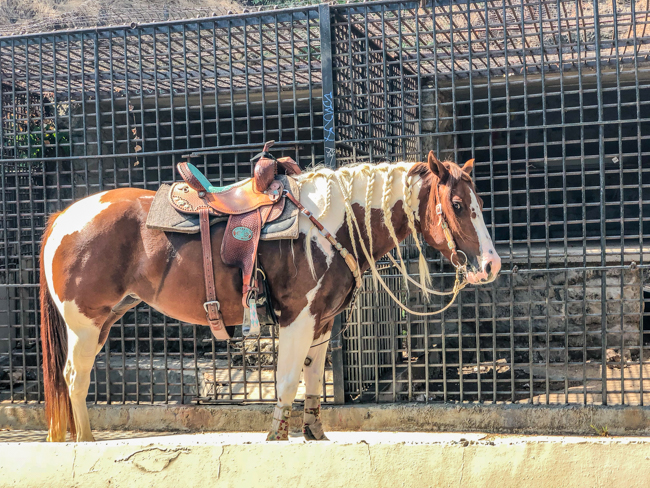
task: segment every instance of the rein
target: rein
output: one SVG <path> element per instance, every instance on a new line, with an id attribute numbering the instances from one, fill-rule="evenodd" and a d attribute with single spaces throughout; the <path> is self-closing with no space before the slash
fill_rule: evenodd
<path id="1" fill-rule="evenodd" d="M 439 314 L 445 311 L 451 306 L 462 289 L 467 285 L 466 276 L 466 270 L 467 260 L 464 251 L 458 250 L 439 203 L 436 209 L 440 219 L 438 224 L 443 228 L 443 232 L 446 238 L 448 246 L 452 253 L 450 261 L 456 269 L 456 274 L 454 286 L 451 292 L 446 293 L 442 292 L 438 292 L 435 294 L 453 295 L 449 303 L 439 310 L 428 312 L 420 312 L 410 309 L 399 300 L 390 289 L 376 269 L 370 268 L 372 273 L 384 289 L 397 305 L 405 311 L 416 316 L 430 316 Z M 360 243 L 363 251 L 368 259 L 369 254 L 362 239 L 360 237 Z M 358 234 L 361 236 L 360 230 L 358 224 L 355 219 L 354 223 Z M 465 256 L 464 262 L 461 264 L 459 253 Z M 413 281 L 419 289 L 421 286 Z M 456 256 L 456 260 L 454 263 L 454 256 Z M 392 259 L 395 265 L 398 264 Z"/>
<path id="2" fill-rule="evenodd" d="M 436 213 L 439 218 L 439 222 L 451 253 L 450 261 L 456 270 L 455 282 L 453 288 L 450 292 L 441 292 L 424 288 L 407 274 L 405 276 L 407 280 L 423 291 L 440 296 L 453 295 L 449 303 L 439 310 L 431 312 L 419 312 L 408 308 L 395 296 L 374 266 L 369 267 L 373 275 L 396 304 L 405 311 L 416 316 L 430 316 L 442 313 L 452 305 L 460 292 L 467 284 L 466 275 L 467 257 L 463 251 L 458 249 L 452 235 L 442 210 L 442 206 L 439 202 L 436 207 Z M 282 195 L 287 198 L 309 219 L 322 236 L 326 238 L 343 258 L 355 278 L 355 287 L 352 300 L 348 308 L 348 320 L 351 313 L 362 285 L 360 269 L 357 260 L 337 240 L 292 194 L 285 190 Z M 372 262 L 371 257 L 363 241 L 358 222 L 353 218 L 354 225 L 359 236 L 359 242 L 367 259 Z M 344 333 L 349 326 L 349 322 L 337 335 L 310 347 L 313 348 L 329 342 Z M 391 255 L 387 254 L 393 265 L 398 268 L 399 265 Z M 349 207 L 347 201 L 345 207 Z M 460 256 L 464 256 L 462 262 Z"/>
<path id="3" fill-rule="evenodd" d="M 393 293 L 375 269 L 371 267 L 372 272 L 388 294 L 402 309 L 411 314 L 419 316 L 430 316 L 439 314 L 445 311 L 454 303 L 456 298 L 462 289 L 467 285 L 466 276 L 467 257 L 463 251 L 458 249 L 449 229 L 448 223 L 444 217 L 441 204 L 436 205 L 436 212 L 439 217 L 438 225 L 441 226 L 451 253 L 450 261 L 456 270 L 456 275 L 453 289 L 449 292 L 441 292 L 424 288 L 407 274 L 405 275 L 408 280 L 420 289 L 439 296 L 444 296 L 453 295 L 449 303 L 441 309 L 436 311 L 426 313 L 412 310 L 405 306 L 401 302 Z M 347 324 L 337 335 L 310 347 L 310 349 L 326 343 L 342 335 L 348 328 L 350 324 L 348 320 L 351 314 L 361 286 L 358 279 L 353 298 L 348 308 L 348 316 L 346 320 Z M 364 253 L 368 258 L 368 252 L 362 239 L 358 223 L 354 220 L 355 226 L 360 238 L 360 243 Z M 386 254 L 396 268 L 401 268 L 396 261 L 390 254 Z M 464 256 L 464 260 L 462 264 L 458 254 Z M 310 217 L 313 223 L 316 218 Z"/>

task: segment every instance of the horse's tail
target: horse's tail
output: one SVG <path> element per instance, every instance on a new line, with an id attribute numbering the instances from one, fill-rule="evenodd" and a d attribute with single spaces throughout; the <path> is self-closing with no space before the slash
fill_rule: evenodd
<path id="1" fill-rule="evenodd" d="M 41 316 L 41 338 L 43 361 L 43 375 L 46 419 L 49 431 L 47 440 L 54 441 L 65 441 L 66 432 L 68 424 L 74 439 L 76 435 L 72 412 L 71 403 L 64 375 L 64 370 L 67 357 L 67 334 L 66 325 L 53 300 L 48 287 L 44 264 L 44 248 L 56 215 L 50 219 L 43 235 L 40 258 L 40 294 Z"/>

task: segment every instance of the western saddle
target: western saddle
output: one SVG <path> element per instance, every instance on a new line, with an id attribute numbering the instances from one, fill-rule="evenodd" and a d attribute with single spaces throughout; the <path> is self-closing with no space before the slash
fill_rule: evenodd
<path id="1" fill-rule="evenodd" d="M 257 277 L 257 251 L 262 229 L 266 223 L 274 221 L 282 214 L 286 196 L 297 203 L 275 177 L 279 169 L 288 176 L 300 174 L 301 170 L 294 160 L 288 157 L 276 159 L 268 151 L 274 141 L 268 141 L 261 152 L 252 161 L 258 160 L 255 166 L 253 177 L 225 187 L 216 187 L 193 165 L 187 162 L 178 163 L 177 168 L 184 181 L 173 184 L 170 194 L 170 203 L 180 212 L 199 215 L 206 294 L 207 299 L 204 305 L 208 322 L 215 337 L 220 340 L 229 339 L 217 299 L 212 258 L 210 216 L 229 216 L 221 248 L 221 257 L 224 264 L 239 267 L 243 277 L 242 301 L 244 308 L 244 335 L 259 334 L 259 322 L 257 314 L 256 300 L 259 289 Z"/>

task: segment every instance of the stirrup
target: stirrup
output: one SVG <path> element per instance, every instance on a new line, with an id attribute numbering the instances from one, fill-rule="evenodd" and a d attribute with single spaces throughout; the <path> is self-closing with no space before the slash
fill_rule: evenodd
<path id="1" fill-rule="evenodd" d="M 255 298 L 251 296 L 248 301 L 248 308 L 244 308 L 244 314 L 242 326 L 242 333 L 244 337 L 255 336 L 255 337 L 260 335 L 260 326 L 259 319 L 257 311 L 257 306 Z"/>

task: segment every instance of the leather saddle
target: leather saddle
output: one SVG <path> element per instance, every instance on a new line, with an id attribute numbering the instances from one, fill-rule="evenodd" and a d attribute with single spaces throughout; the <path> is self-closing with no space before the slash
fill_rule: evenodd
<path id="1" fill-rule="evenodd" d="M 263 151 L 252 159 L 256 162 L 253 177 L 225 187 L 216 187 L 193 165 L 187 162 L 178 163 L 177 168 L 184 181 L 172 185 L 169 198 L 172 206 L 182 213 L 199 214 L 206 293 L 207 300 L 204 304 L 207 319 L 214 336 L 219 340 L 229 339 L 216 295 L 210 231 L 210 216 L 228 216 L 228 221 L 221 247 L 221 259 L 225 265 L 240 267 L 243 279 L 242 300 L 244 307 L 244 320 L 243 327 L 245 335 L 259 334 L 259 321 L 257 315 L 256 299 L 260 290 L 257 278 L 257 250 L 263 226 L 277 219 L 283 212 L 285 200 L 285 190 L 282 183 L 275 178 L 279 171 L 289 176 L 301 173 L 300 167 L 290 157 L 275 159 L 268 151 L 274 141 L 269 141 L 264 146 Z"/>

